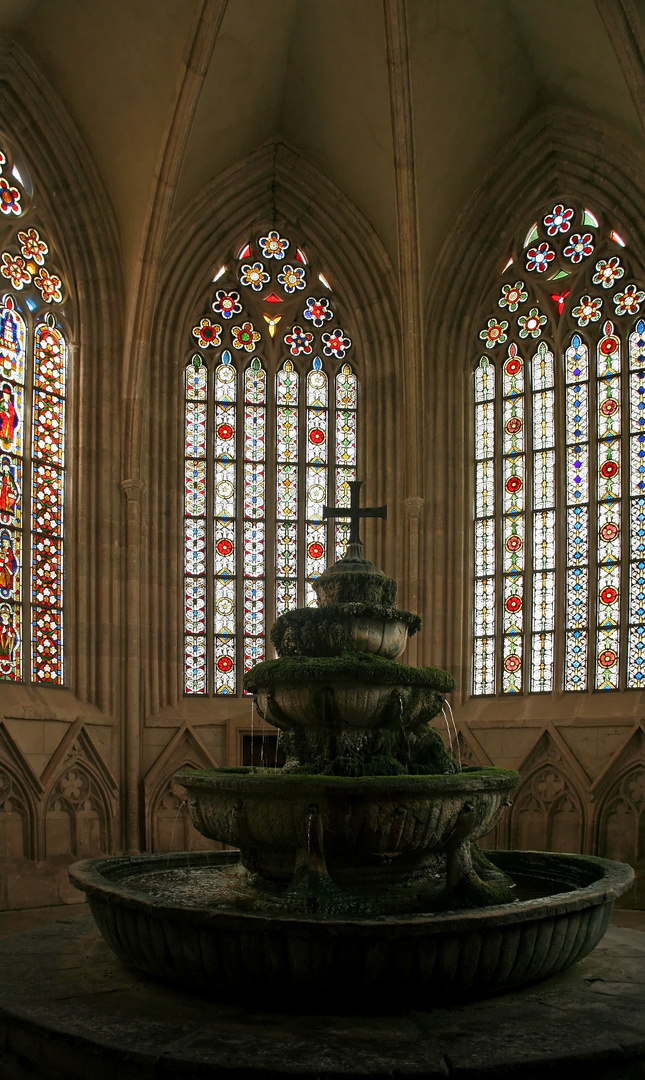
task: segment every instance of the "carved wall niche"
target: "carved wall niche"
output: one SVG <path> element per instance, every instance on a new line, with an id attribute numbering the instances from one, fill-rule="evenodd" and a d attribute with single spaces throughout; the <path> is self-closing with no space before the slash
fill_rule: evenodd
<path id="1" fill-rule="evenodd" d="M 38 821 L 38 806 L 42 793 L 41 785 L 3 723 L 0 723 L 0 860 L 20 858 L 35 860 L 40 857 Z"/>
<path id="2" fill-rule="evenodd" d="M 584 837 L 584 815 L 582 798 L 562 769 L 553 764 L 545 764 L 526 778 L 518 790 L 510 815 L 511 847 L 529 850 L 540 850 L 570 852 L 582 852 Z"/>
<path id="3" fill-rule="evenodd" d="M 598 854 L 603 857 L 612 858 L 632 864 L 642 861 L 645 856 L 645 765 L 636 764 L 615 783 L 599 809 L 598 822 Z"/>
<path id="4" fill-rule="evenodd" d="M 626 904 L 632 907 L 645 906 L 645 730 L 639 726 L 599 779 L 594 789 L 597 807 L 594 825 L 594 837 L 595 847 L 598 855 L 627 862 L 636 869 L 636 883 L 626 898 Z"/>
<path id="5" fill-rule="evenodd" d="M 96 749 L 86 728 L 78 721 L 64 738 L 43 774 L 43 782 L 46 792 L 44 803 L 44 835 L 45 857 L 49 860 L 62 856 L 81 858 L 98 856 L 112 852 L 116 813 L 116 784 Z"/>
<path id="6" fill-rule="evenodd" d="M 6 767 L 0 762 L 0 859 L 9 858 L 36 858 L 36 830 L 35 811 L 19 779 Z"/>
<path id="7" fill-rule="evenodd" d="M 60 776 L 49 796 L 45 816 L 45 843 L 47 859 L 71 853 L 79 858 L 92 857 L 107 853 L 111 848 L 109 823 L 110 815 L 99 786 L 89 771 L 80 761 L 77 761 Z"/>
<path id="8" fill-rule="evenodd" d="M 146 849 L 153 852 L 210 850 L 221 848 L 220 844 L 208 840 L 194 828 L 189 815 L 185 789 L 174 782 L 174 773 L 184 768 L 207 769 L 217 767 L 217 763 L 192 728 L 185 724 L 175 734 L 143 780 L 146 814 Z"/>

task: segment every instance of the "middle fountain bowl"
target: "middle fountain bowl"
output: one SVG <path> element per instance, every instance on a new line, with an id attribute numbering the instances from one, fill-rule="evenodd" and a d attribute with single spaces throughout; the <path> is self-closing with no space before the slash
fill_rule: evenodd
<path id="1" fill-rule="evenodd" d="M 519 781 L 518 773 L 493 768 L 443 775 L 417 775 L 346 777 L 281 773 L 241 767 L 205 772 L 179 772 L 175 780 L 186 788 L 192 821 L 202 834 L 239 848 L 244 867 L 278 882 L 292 879 L 298 858 L 313 846 L 312 827 L 322 833 L 327 871 L 339 887 L 353 891 L 367 884 L 377 893 L 381 885 L 399 883 L 430 866 L 437 855 L 448 853 L 466 840 L 475 841 L 493 830 L 508 805 L 509 796 Z"/>

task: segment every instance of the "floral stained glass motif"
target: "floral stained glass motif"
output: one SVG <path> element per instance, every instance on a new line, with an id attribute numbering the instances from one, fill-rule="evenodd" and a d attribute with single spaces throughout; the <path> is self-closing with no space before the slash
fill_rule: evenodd
<path id="1" fill-rule="evenodd" d="M 244 521 L 243 550 L 244 582 L 244 671 L 248 670 L 265 658 L 265 626 L 266 554 L 265 548 L 266 500 L 265 470 L 266 464 L 266 415 L 267 383 L 266 372 L 259 359 L 253 359 L 244 375 L 245 394 L 244 417 L 244 479 L 243 483 Z"/>
<path id="2" fill-rule="evenodd" d="M 204 400 L 191 401 L 185 420 L 186 440 L 193 447 L 186 460 L 194 482 L 188 500 L 185 552 L 187 591 L 186 621 L 187 661 L 184 686 L 187 693 L 227 695 L 242 693 L 242 673 L 265 657 L 267 630 L 274 617 L 294 607 L 317 603 L 312 584 L 333 556 L 345 552 L 347 523 L 321 519 L 324 502 L 349 503 L 349 482 L 356 474 L 358 382 L 347 356 L 353 341 L 338 325 L 329 298 L 305 297 L 305 273 L 318 274 L 300 248 L 272 228 L 241 246 L 213 277 L 214 298 L 210 306 L 218 321 L 195 319 L 199 349 L 187 369 L 204 371 Z M 217 326 L 218 342 L 201 342 L 201 328 Z M 199 412 L 199 441 L 194 433 Z M 293 266 L 285 262 L 285 252 L 291 255 Z M 263 359 L 255 356 L 261 342 Z M 255 330 L 267 325 L 268 334 Z M 274 520 L 267 522 L 267 506 Z"/>
<path id="3" fill-rule="evenodd" d="M 0 386 L 0 666 L 0 679 L 18 681 L 22 679 L 22 657 L 23 651 L 21 602 L 22 598 L 22 484 L 24 445 L 24 395 L 26 344 L 26 325 L 17 310 L 12 297 L 6 296 L 0 307 L 0 359 L 2 382 Z"/>
<path id="4" fill-rule="evenodd" d="M 566 527 L 565 636 L 564 690 L 586 690 L 588 685 L 589 561 L 589 366 L 588 347 L 579 334 L 574 333 L 565 355 Z"/>
<path id="5" fill-rule="evenodd" d="M 617 689 L 619 684 L 620 594 L 620 545 L 616 543 L 621 526 L 621 342 L 614 332 L 614 324 L 607 319 L 603 327 L 603 335 L 597 346 L 597 449 L 598 471 L 597 493 L 599 526 L 598 547 L 596 664 L 595 686 L 597 690 Z"/>
<path id="6" fill-rule="evenodd" d="M 495 369 L 488 357 L 482 357 L 475 371 L 474 386 L 475 415 L 475 553 L 474 628 L 474 677 L 473 694 L 495 694 L 495 643 L 496 637 L 495 614 Z M 512 365 L 516 375 L 521 370 L 521 363 Z"/>
<path id="7" fill-rule="evenodd" d="M 523 281 L 518 281 L 513 284 L 507 284 L 502 287 L 501 295 L 497 305 L 501 308 L 506 308 L 509 312 L 513 312 L 517 311 L 518 307 L 528 299 L 528 294 Z"/>
<path id="8" fill-rule="evenodd" d="M 555 596 L 556 553 L 555 548 L 555 435 L 554 372 L 554 356 L 545 342 L 541 342 L 531 362 L 532 407 L 533 423 L 532 437 L 533 491 L 533 561 L 530 684 L 531 691 L 552 691 L 554 680 Z"/>
<path id="9" fill-rule="evenodd" d="M 20 173 L 14 163 L 10 179 L 0 178 L 0 209 L 4 217 L 4 241 L 9 248 L 0 254 L 0 279 L 14 291 L 0 300 L 0 680 L 20 681 L 27 679 L 40 684 L 62 685 L 64 681 L 63 644 L 63 516 L 65 485 L 65 425 L 66 419 L 67 341 L 54 315 L 45 313 L 48 306 L 62 304 L 64 292 L 62 278 L 45 265 L 51 248 L 29 219 L 29 198 Z M 7 154 L 0 150 L 0 173 L 7 162 Z M 22 218 L 21 227 L 13 233 L 15 217 Z"/>
<path id="10" fill-rule="evenodd" d="M 349 507 L 351 500 L 350 482 L 356 479 L 357 451 L 357 430 L 358 380 L 349 363 L 344 363 L 335 377 L 335 451 L 334 474 L 335 507 Z M 336 560 L 344 557 L 349 536 L 349 523 L 337 519 L 334 528 L 335 538 L 334 547 Z"/>
<path id="11" fill-rule="evenodd" d="M 645 317 L 645 287 L 640 266 L 633 264 L 629 243 L 600 214 L 560 202 L 544 208 L 523 239 L 519 235 L 497 282 L 493 283 L 478 334 L 489 350 L 510 338 L 509 352 L 488 405 L 496 412 L 492 428 L 481 421 L 482 401 L 475 402 L 475 655 L 474 693 L 511 692 L 507 665 L 526 671 L 522 691 L 602 691 L 645 687 Z M 541 339 L 524 373 L 526 409 L 525 453 L 526 475 L 519 466 L 520 450 L 509 442 L 522 418 L 507 384 L 507 364 L 520 367 L 520 357 L 511 353 L 524 340 Z M 492 505 L 493 493 L 484 479 L 496 471 L 497 503 L 489 523 L 481 503 Z M 497 607 L 490 627 L 491 648 L 484 647 L 481 620 Z M 522 566 L 505 546 L 508 540 L 531 561 Z M 509 535 L 510 507 L 516 511 L 517 535 Z M 525 281 L 514 281 L 524 256 L 527 272 Z M 499 322 L 499 308 L 509 314 L 510 329 Z M 555 671 L 555 656 L 563 658 L 562 673 Z M 514 635 L 519 659 L 510 647 Z M 475 381 L 482 379 L 480 360 Z M 539 312 L 550 315 L 543 323 Z"/>
<path id="12" fill-rule="evenodd" d="M 323 507 L 327 501 L 329 388 L 327 375 L 319 358 L 315 358 L 306 376 L 306 456 L 305 489 L 306 508 L 305 513 L 305 606 L 316 606 L 316 600 L 313 583 L 327 566 L 327 549 L 326 544 L 327 528 L 322 516 Z"/>
<path id="13" fill-rule="evenodd" d="M 515 344 L 510 344 L 503 369 L 502 390 L 502 445 L 504 478 L 502 536 L 503 554 L 502 605 L 502 693 L 516 693 L 522 691 L 522 648 L 524 605 L 525 531 L 525 483 L 524 365 Z"/>
<path id="14" fill-rule="evenodd" d="M 298 594 L 298 498 L 299 476 L 299 376 L 292 361 L 287 359 L 279 371 L 276 380 L 276 419 L 277 441 L 275 570 L 276 585 L 275 608 L 277 617 L 297 606 Z"/>
<path id="15" fill-rule="evenodd" d="M 190 694 L 203 694 L 207 692 L 206 677 L 206 447 L 208 392 L 208 372 L 200 356 L 196 354 L 186 366 L 185 372 L 184 521 L 184 626 L 185 633 L 184 678 L 185 691 Z"/>
<path id="16" fill-rule="evenodd" d="M 627 645 L 627 687 L 632 688 L 645 688 L 645 321 L 639 319 L 629 337 L 628 355 L 629 375 L 629 591 Z"/>

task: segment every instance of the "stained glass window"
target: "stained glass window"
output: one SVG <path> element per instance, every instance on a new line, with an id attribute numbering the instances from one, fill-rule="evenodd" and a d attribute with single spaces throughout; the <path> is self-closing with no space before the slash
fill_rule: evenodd
<path id="1" fill-rule="evenodd" d="M 0 274 L 8 291 L 0 300 L 0 679 L 58 685 L 64 683 L 63 630 L 65 450 L 68 349 L 64 326 L 66 295 L 56 256 L 33 213 L 34 194 L 26 163 L 17 163 L 6 146 L 0 152 L 0 241 L 4 249 L 0 255 Z"/>
<path id="2" fill-rule="evenodd" d="M 477 341 L 485 351 L 474 373 L 474 655 L 473 694 L 626 689 L 645 686 L 645 323 L 639 316 L 645 301 L 642 267 L 631 254 L 627 233 L 596 210 L 563 202 L 543 208 L 540 218 L 521 233 L 482 312 Z"/>
<path id="3" fill-rule="evenodd" d="M 358 428 L 358 379 L 350 358 L 354 344 L 342 326 L 333 284 L 301 246 L 272 228 L 261 236 L 239 240 L 228 262 L 215 268 L 207 312 L 194 320 L 184 380 L 185 486 L 184 513 L 184 632 L 185 650 L 184 691 L 189 694 L 241 694 L 241 674 L 269 654 L 268 631 L 275 616 L 300 605 L 316 603 L 312 584 L 328 563 L 344 554 L 348 531 L 343 521 L 329 523 L 322 518 L 324 504 L 349 505 L 349 481 L 356 477 Z M 321 282 L 328 295 L 320 297 Z"/>

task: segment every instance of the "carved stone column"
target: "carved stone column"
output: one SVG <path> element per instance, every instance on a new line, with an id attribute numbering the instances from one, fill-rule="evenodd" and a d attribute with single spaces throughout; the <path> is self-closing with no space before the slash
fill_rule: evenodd
<path id="1" fill-rule="evenodd" d="M 408 567 L 407 572 L 408 589 L 407 593 L 409 609 L 418 614 L 422 598 L 420 535 L 420 527 L 425 504 L 424 499 L 418 496 L 413 496 L 405 499 L 404 504 L 407 522 Z M 418 647 L 416 634 L 411 640 L 408 647 L 408 653 L 409 663 L 413 665 L 417 664 Z"/>
<path id="2" fill-rule="evenodd" d="M 125 627 L 126 645 L 125 718 L 122 733 L 122 770 L 124 801 L 124 837 L 126 849 L 129 853 L 139 851 L 141 845 L 139 821 L 139 784 L 141 769 L 141 732 L 142 718 L 141 695 L 141 499 L 143 492 L 143 483 L 136 479 L 127 479 L 120 483 L 127 499 L 126 516 L 126 612 Z"/>

